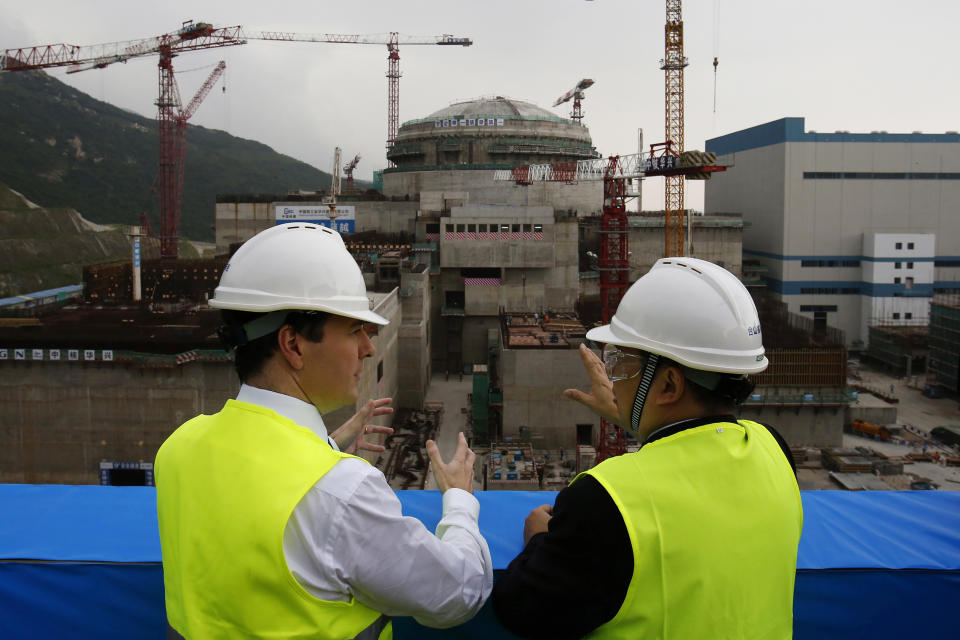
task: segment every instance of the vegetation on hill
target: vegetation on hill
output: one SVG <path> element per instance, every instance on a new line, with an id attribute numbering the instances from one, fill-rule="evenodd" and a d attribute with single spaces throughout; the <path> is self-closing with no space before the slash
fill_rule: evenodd
<path id="1" fill-rule="evenodd" d="M 86 219 L 99 223 L 139 224 L 140 213 L 146 211 L 155 231 L 159 229 L 158 201 L 156 195 L 157 153 L 157 122 L 99 101 L 42 72 L 18 72 L 0 74 L 0 180 L 42 207 L 77 209 Z M 260 143 L 231 136 L 225 132 L 189 125 L 187 133 L 187 154 L 180 236 L 212 242 L 216 193 L 264 192 L 282 194 L 294 189 L 321 189 L 329 187 L 330 175 L 275 151 Z"/>
<path id="2" fill-rule="evenodd" d="M 36 208 L 29 206 L 25 199 L 0 183 L 0 298 L 13 296 L 56 287 L 81 283 L 82 268 L 85 264 L 105 262 L 122 259 L 129 259 L 131 252 L 129 241 L 123 230 L 110 229 L 96 231 L 75 211 L 64 208 Z"/>

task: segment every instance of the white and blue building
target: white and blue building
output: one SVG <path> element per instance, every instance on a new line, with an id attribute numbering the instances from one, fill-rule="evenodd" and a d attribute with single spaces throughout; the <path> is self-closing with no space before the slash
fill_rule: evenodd
<path id="1" fill-rule="evenodd" d="M 705 184 L 705 209 L 707 214 L 736 213 L 744 216 L 743 258 L 764 264 L 768 288 L 786 302 L 789 310 L 845 331 L 848 346 L 866 343 L 870 324 L 921 325 L 929 321 L 929 302 L 935 292 L 960 292 L 960 133 L 825 133 L 805 130 L 804 118 L 785 118 L 708 140 L 705 149 L 718 155 L 718 163 L 730 166 L 726 172 L 716 174 Z"/>

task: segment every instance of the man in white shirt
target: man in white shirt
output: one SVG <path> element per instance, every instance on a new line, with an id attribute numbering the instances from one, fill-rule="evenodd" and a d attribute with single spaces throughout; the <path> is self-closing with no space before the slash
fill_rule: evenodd
<path id="1" fill-rule="evenodd" d="M 391 636 L 390 616 L 412 616 L 428 627 L 450 627 L 467 621 L 480 609 L 492 589 L 491 555 L 478 527 L 479 504 L 472 494 L 474 456 L 462 434 L 452 461 L 444 464 L 433 441 L 426 446 L 442 496 L 443 514 L 434 536 L 416 519 L 402 516 L 400 503 L 381 472 L 362 459 L 344 453 L 375 446 L 363 444 L 363 434 L 390 429 L 364 424 L 369 417 L 390 412 L 389 399 L 371 401 L 342 428 L 328 434 L 321 415 L 356 401 L 363 360 L 375 353 L 365 325 L 388 323 L 370 310 L 361 272 L 337 233 L 314 224 L 283 224 L 258 234 L 241 247 L 227 266 L 210 306 L 224 310 L 225 339 L 236 346 L 236 367 L 242 383 L 238 397 L 213 416 L 199 416 L 180 427 L 160 449 L 155 468 L 168 617 L 171 627 L 187 638 L 288 637 L 385 639 Z"/>

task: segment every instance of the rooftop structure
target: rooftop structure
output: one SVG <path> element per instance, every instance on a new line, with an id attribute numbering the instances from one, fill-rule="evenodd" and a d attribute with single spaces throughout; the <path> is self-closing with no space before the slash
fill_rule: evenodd
<path id="1" fill-rule="evenodd" d="M 482 204 L 545 205 L 576 210 L 584 214 L 600 209 L 602 195 L 602 184 L 582 183 L 576 186 L 546 185 L 533 191 L 522 190 L 509 183 L 494 183 L 493 170 L 534 163 L 595 158 L 599 157 L 586 127 L 572 120 L 562 118 L 531 103 L 500 96 L 495 96 L 454 103 L 423 118 L 403 123 L 387 158 L 397 165 L 385 170 L 382 175 L 384 195 L 420 198 L 422 192 L 467 192 L 465 203 Z"/>

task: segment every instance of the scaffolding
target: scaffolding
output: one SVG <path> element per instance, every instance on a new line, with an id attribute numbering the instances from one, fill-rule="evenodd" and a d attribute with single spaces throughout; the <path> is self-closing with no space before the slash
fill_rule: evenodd
<path id="1" fill-rule="evenodd" d="M 929 336 L 929 375 L 935 385 L 952 395 L 960 395 L 960 295 L 954 294 L 936 295 L 931 302 Z"/>
<path id="2" fill-rule="evenodd" d="M 906 326 L 890 323 L 879 323 L 869 326 L 868 348 L 863 355 L 896 375 L 908 377 L 924 370 L 930 336 L 929 327 L 924 320 L 922 325 Z"/>

